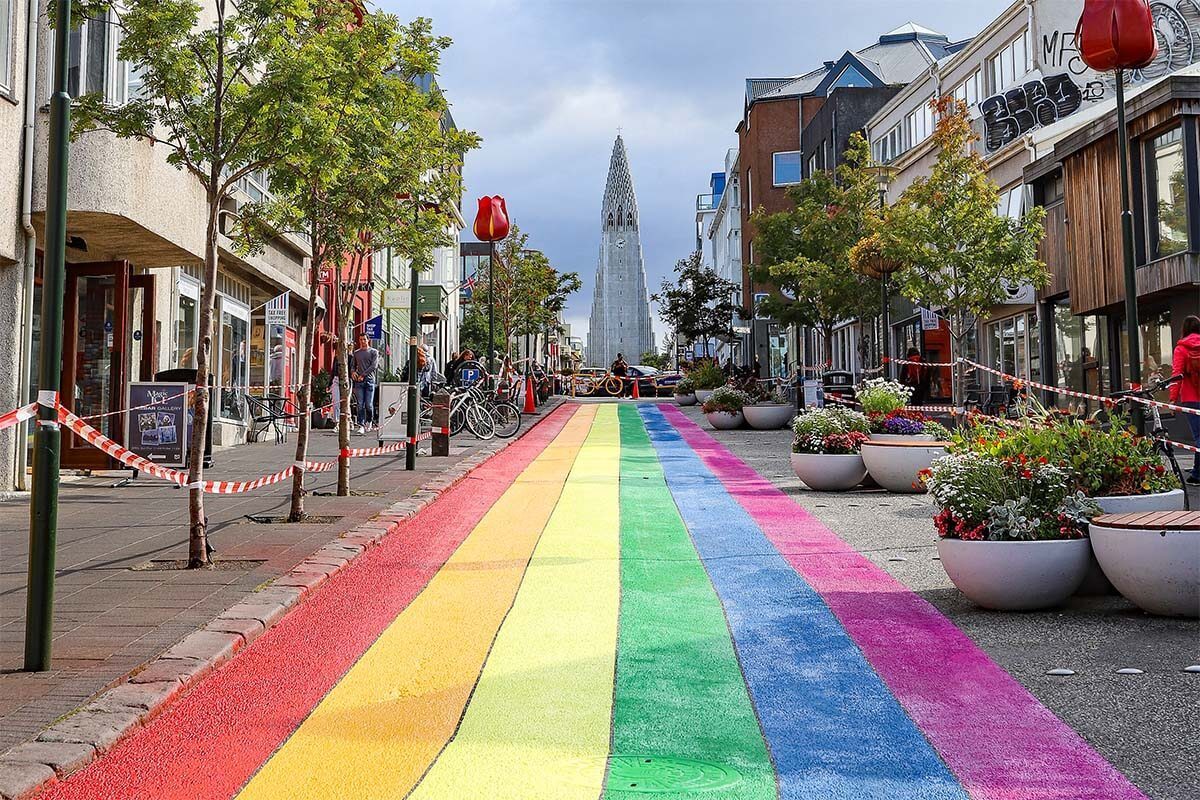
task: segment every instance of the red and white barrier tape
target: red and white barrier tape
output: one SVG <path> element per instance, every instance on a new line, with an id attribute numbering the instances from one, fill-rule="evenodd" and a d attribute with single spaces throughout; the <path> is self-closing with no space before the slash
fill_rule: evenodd
<path id="1" fill-rule="evenodd" d="M 0 416 L 0 432 L 23 422 L 33 418 L 37 415 L 37 411 L 39 404 L 35 402 L 21 408 L 16 409 Z"/>

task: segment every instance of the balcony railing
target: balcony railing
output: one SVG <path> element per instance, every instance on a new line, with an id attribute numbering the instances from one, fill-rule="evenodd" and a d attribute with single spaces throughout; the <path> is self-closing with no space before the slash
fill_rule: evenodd
<path id="1" fill-rule="evenodd" d="M 707 211 L 714 210 L 721 196 L 712 194 L 705 194 L 697 196 L 697 211 Z"/>

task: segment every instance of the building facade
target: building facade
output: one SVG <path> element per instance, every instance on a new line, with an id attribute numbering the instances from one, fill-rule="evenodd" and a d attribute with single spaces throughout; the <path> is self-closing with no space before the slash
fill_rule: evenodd
<path id="1" fill-rule="evenodd" d="M 595 366 L 608 367 L 620 353 L 630 363 L 636 363 L 644 353 L 655 351 L 644 262 L 640 238 L 640 221 L 631 169 L 623 139 L 619 134 L 613 148 L 601 214 L 601 242 L 587 347 L 588 361 Z"/>
<path id="2" fill-rule="evenodd" d="M 701 249 L 708 251 L 706 257 L 719 277 L 734 285 L 728 300 L 740 309 L 743 308 L 743 297 L 741 205 L 738 152 L 735 148 L 728 151 L 725 158 L 723 189 L 702 233 Z M 745 319 L 738 314 L 729 320 L 729 335 L 720 339 L 717 356 L 723 361 L 731 358 L 735 364 L 742 364 L 748 351 L 750 330 Z"/>

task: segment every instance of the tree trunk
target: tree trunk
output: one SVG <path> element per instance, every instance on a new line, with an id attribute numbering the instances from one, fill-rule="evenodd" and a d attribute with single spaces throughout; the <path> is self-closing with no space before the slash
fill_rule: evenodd
<path id="1" fill-rule="evenodd" d="M 350 459 L 344 454 L 350 447 L 350 439 L 351 383 L 350 379 L 347 337 L 350 333 L 350 326 L 342 316 L 339 320 L 339 335 L 336 347 L 336 358 L 340 365 L 341 407 L 339 425 L 339 445 L 337 495 L 343 497 L 350 495 Z"/>
<path id="2" fill-rule="evenodd" d="M 313 380 L 313 359 L 317 351 L 319 336 L 319 328 L 315 316 L 318 292 L 320 263 L 318 254 L 319 246 L 317 236 L 312 236 L 313 256 L 311 264 L 307 328 L 305 338 L 306 346 L 298 395 L 298 427 L 295 452 L 295 464 L 304 464 L 307 460 L 307 450 L 312 414 Z M 305 518 L 304 500 L 305 472 L 297 467 L 293 475 L 291 500 L 288 521 L 295 523 L 300 522 Z"/>
<path id="3" fill-rule="evenodd" d="M 189 527 L 189 548 L 188 567 L 194 569 L 209 565 L 207 534 L 207 522 L 202 484 L 204 455 L 207 438 L 207 425 L 212 403 L 208 390 L 218 263 L 219 197 L 211 189 L 207 196 L 209 217 L 206 232 L 204 276 L 199 323 L 200 342 L 195 354 L 197 375 L 193 409 L 193 428 L 188 463 Z M 219 178 L 218 174 L 211 179 L 213 186 Z"/>

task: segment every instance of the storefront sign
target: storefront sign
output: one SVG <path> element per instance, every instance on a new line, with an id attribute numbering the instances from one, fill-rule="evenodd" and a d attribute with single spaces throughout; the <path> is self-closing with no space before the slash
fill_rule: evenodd
<path id="1" fill-rule="evenodd" d="M 289 307 L 289 294 L 285 292 L 267 303 L 265 307 L 265 322 L 268 327 L 275 326 L 286 326 L 288 321 Z"/>
<path id="2" fill-rule="evenodd" d="M 343 281 L 341 285 L 342 291 L 370 292 L 374 291 L 374 285 L 373 281 L 355 283 L 348 281 Z"/>
<path id="3" fill-rule="evenodd" d="M 158 464 L 181 467 L 185 465 L 188 443 L 190 439 L 189 386 L 185 383 L 136 382 L 129 385 L 127 400 L 127 447 L 134 453 Z"/>
<path id="4" fill-rule="evenodd" d="M 940 329 L 940 318 L 932 309 L 921 307 L 921 326 L 923 331 L 935 331 Z"/>
<path id="5" fill-rule="evenodd" d="M 383 301 L 382 305 L 384 309 L 395 310 L 408 309 L 410 304 L 410 290 L 406 289 L 388 289 L 383 291 Z"/>
<path id="6" fill-rule="evenodd" d="M 382 315 L 378 315 L 365 322 L 363 330 L 367 338 L 376 341 L 383 339 L 383 319 Z"/>

